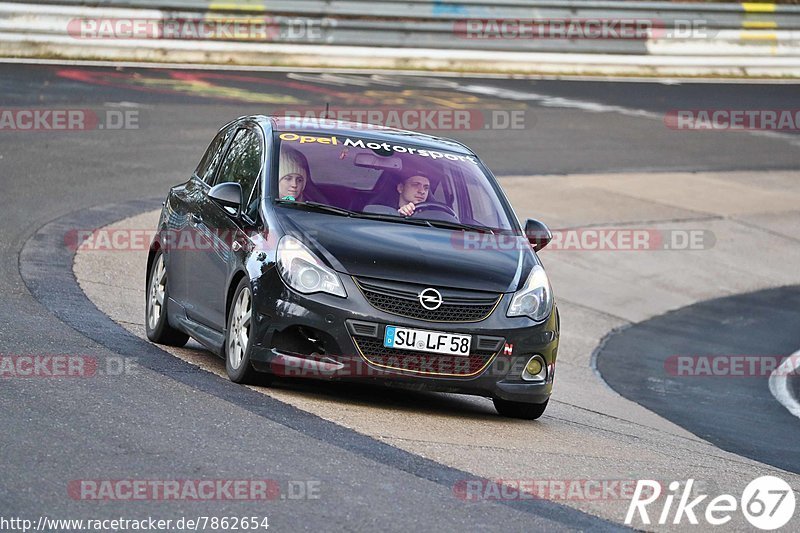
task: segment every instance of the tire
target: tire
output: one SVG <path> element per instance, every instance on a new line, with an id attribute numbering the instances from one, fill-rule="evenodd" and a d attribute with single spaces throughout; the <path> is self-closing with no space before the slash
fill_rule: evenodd
<path id="1" fill-rule="evenodd" d="M 517 402 L 505 400 L 498 398 L 494 398 L 493 402 L 496 409 L 500 415 L 505 417 L 532 420 L 540 418 L 545 411 L 548 404 L 549 399 L 541 404 Z"/>
<path id="2" fill-rule="evenodd" d="M 167 285 L 167 274 L 163 252 L 158 251 L 154 257 L 147 285 L 145 320 L 146 332 L 149 340 L 158 344 L 182 347 L 190 340 L 188 335 L 171 327 L 169 323 L 166 308 L 166 303 L 170 297 Z"/>
<path id="3" fill-rule="evenodd" d="M 254 383 L 258 374 L 252 367 L 250 361 L 252 341 L 251 337 L 253 301 L 249 280 L 245 277 L 240 282 L 235 292 L 227 322 L 225 338 L 225 349 L 226 371 L 230 380 L 236 383 Z"/>

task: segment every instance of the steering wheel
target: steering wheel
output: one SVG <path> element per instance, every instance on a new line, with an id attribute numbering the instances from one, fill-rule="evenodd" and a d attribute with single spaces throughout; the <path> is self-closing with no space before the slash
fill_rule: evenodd
<path id="1" fill-rule="evenodd" d="M 415 214 L 419 211 L 429 210 L 445 212 L 458 220 L 458 217 L 453 209 L 448 206 L 442 204 L 431 202 L 423 202 L 415 205 Z"/>

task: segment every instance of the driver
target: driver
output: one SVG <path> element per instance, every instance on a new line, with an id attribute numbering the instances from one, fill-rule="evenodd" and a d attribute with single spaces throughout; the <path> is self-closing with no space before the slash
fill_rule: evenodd
<path id="1" fill-rule="evenodd" d="M 399 194 L 398 207 L 399 213 L 405 216 L 411 216 L 415 211 L 416 205 L 426 201 L 430 191 L 430 179 L 420 173 L 415 173 L 397 185 L 397 190 Z"/>
<path id="2" fill-rule="evenodd" d="M 286 146 L 282 146 L 280 151 L 279 166 L 279 181 L 278 186 L 279 192 L 278 197 L 284 200 L 299 201 L 303 201 L 303 193 L 309 178 L 310 173 L 308 162 L 305 156 L 294 148 Z"/>

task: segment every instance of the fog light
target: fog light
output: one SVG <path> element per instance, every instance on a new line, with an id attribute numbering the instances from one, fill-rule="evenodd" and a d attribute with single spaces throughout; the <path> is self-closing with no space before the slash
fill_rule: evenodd
<path id="1" fill-rule="evenodd" d="M 526 366 L 526 371 L 530 374 L 535 376 L 541 372 L 543 366 L 539 360 L 532 358 Z"/>
<path id="2" fill-rule="evenodd" d="M 528 361 L 522 374 L 522 379 L 526 381 L 545 381 L 546 373 L 545 363 L 542 357 L 538 355 L 535 355 Z"/>

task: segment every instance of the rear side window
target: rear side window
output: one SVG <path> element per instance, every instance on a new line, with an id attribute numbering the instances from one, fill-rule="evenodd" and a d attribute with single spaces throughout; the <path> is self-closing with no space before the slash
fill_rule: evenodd
<path id="1" fill-rule="evenodd" d="M 213 179 L 214 174 L 222 158 L 224 148 L 227 142 L 234 130 L 232 128 L 228 128 L 217 135 L 209 146 L 206 152 L 196 170 L 196 175 L 204 182 L 211 184 Z"/>
<path id="2" fill-rule="evenodd" d="M 246 129 L 239 129 L 221 165 L 216 184 L 230 182 L 236 182 L 241 185 L 244 205 L 245 205 L 245 213 L 252 217 L 252 212 L 257 206 L 258 193 L 255 189 L 262 165 L 262 145 L 258 135 L 254 130 Z"/>

